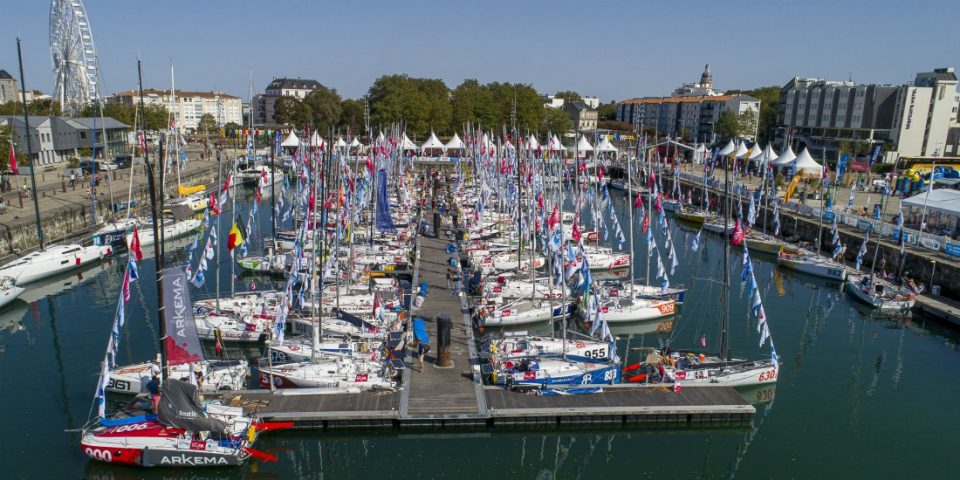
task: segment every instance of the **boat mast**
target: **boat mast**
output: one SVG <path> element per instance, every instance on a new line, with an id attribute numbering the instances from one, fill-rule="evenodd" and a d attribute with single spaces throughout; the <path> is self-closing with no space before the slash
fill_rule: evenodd
<path id="1" fill-rule="evenodd" d="M 721 298 L 722 311 L 721 332 L 721 341 L 720 354 L 721 360 L 725 361 L 729 359 L 728 349 L 729 349 L 727 336 L 728 332 L 729 315 L 728 308 L 728 290 L 729 286 L 728 271 L 729 240 L 728 223 L 728 215 L 730 207 L 729 187 L 728 164 L 731 159 L 735 159 L 736 151 L 734 151 L 729 158 L 724 158 L 724 203 L 722 223 L 723 223 L 723 235 L 722 239 L 723 249 L 723 262 Z"/>
<path id="2" fill-rule="evenodd" d="M 649 228 L 653 228 L 653 224 L 654 220 L 652 214 L 653 186 L 652 178 L 653 172 L 653 168 L 647 147 L 646 141 L 643 141 L 643 156 L 646 169 L 646 183 L 648 186 L 648 190 L 647 194 L 648 198 L 646 210 L 644 213 L 645 217 L 649 222 Z M 648 254 L 645 261 L 645 271 L 644 280 L 645 286 L 649 286 L 651 256 L 652 250 L 650 250 L 652 243 L 648 243 Z M 656 133 L 654 139 L 654 148 L 657 149 L 656 144 Z M 653 238 L 653 232 L 650 232 L 650 238 Z M 638 188 L 638 194 L 642 191 Z"/>
<path id="3" fill-rule="evenodd" d="M 216 313 L 220 314 L 220 250 L 219 245 L 215 245 L 215 264 L 216 268 L 215 281 L 215 309 Z M 222 185 L 222 175 L 221 150 L 218 148 L 216 152 L 217 168 L 218 169 L 217 182 L 218 186 Z M 217 217 L 215 230 L 219 238 L 221 231 L 221 223 L 222 211 Z M 213 201 L 219 202 L 219 198 L 217 198 Z"/>
<path id="4" fill-rule="evenodd" d="M 870 279 L 871 283 L 873 281 L 877 257 L 881 246 L 881 232 L 876 228 L 872 228 L 876 233 L 876 240 L 877 244 L 871 264 Z M 886 212 L 886 209 L 889 203 L 889 188 L 885 185 L 883 194 L 881 200 L 882 207 L 881 210 L 880 221 L 881 225 Z M 896 178 L 899 159 L 899 157 L 895 160 L 893 170 L 892 168 L 891 178 Z M 873 225 L 875 227 L 877 222 L 875 221 Z M 903 233 L 901 230 L 901 236 Z"/>
<path id="5" fill-rule="evenodd" d="M 30 173 L 32 188 L 37 232 L 39 240 L 39 248 L 42 252 L 45 246 L 43 229 L 41 225 L 37 190 L 34 170 L 37 166 L 32 163 L 32 151 L 31 136 L 29 122 L 28 105 L 26 99 L 26 89 L 22 59 L 21 44 L 22 40 L 19 36 L 17 39 L 17 46 L 18 58 L 21 82 L 21 93 L 24 110 L 23 114 L 25 126 L 24 135 L 26 140 L 26 144 L 28 159 L 30 163 Z"/>
<path id="6" fill-rule="evenodd" d="M 632 171 L 632 162 L 629 153 L 627 159 L 627 180 L 626 184 L 627 200 L 627 205 L 629 220 L 630 258 L 631 265 L 630 268 L 630 298 L 633 299 L 634 284 L 635 280 L 634 267 L 636 262 L 634 248 L 634 225 L 633 202 Z"/>
<path id="7" fill-rule="evenodd" d="M 816 240 L 816 254 L 821 256 L 822 231 L 824 211 L 825 209 L 824 188 L 823 175 L 821 174 L 819 190 L 820 190 L 820 206 L 819 210 L 818 233 Z M 821 168 L 827 168 L 826 165 Z M 794 173 L 799 175 L 799 172 Z M 826 161 L 824 157 L 824 164 Z"/>
<path id="8" fill-rule="evenodd" d="M 271 231 L 275 242 L 276 240 L 276 217 L 275 208 L 276 210 L 275 201 L 275 154 L 277 146 L 277 135 L 274 133 L 272 147 L 270 153 L 270 177 L 269 177 L 271 193 Z"/>
<path id="9" fill-rule="evenodd" d="M 148 187 L 150 198 L 151 214 L 153 218 L 152 225 L 154 240 L 154 257 L 158 307 L 159 343 L 161 362 L 161 371 L 164 379 L 169 376 L 169 369 L 166 352 L 166 332 L 164 318 L 163 285 L 163 260 L 161 249 L 162 242 L 158 241 L 159 237 L 157 195 L 153 171 L 149 162 L 148 150 L 144 149 L 144 161 L 147 174 Z M 142 111 L 144 108 L 141 59 L 138 59 L 139 104 Z M 141 135 L 145 134 L 141 130 Z"/>

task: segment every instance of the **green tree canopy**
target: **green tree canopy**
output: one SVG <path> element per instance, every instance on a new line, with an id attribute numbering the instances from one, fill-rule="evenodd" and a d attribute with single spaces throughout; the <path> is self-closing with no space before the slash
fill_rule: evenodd
<path id="1" fill-rule="evenodd" d="M 342 100 L 336 90 L 321 85 L 312 91 L 303 99 L 303 103 L 310 108 L 313 127 L 319 132 L 324 135 L 333 127 L 338 125 L 340 120 L 342 110 L 341 103 Z"/>
<path id="2" fill-rule="evenodd" d="M 736 114 L 731 110 L 725 110 L 721 115 L 715 126 L 715 132 L 718 138 L 723 139 L 732 139 L 738 136 L 739 124 L 739 120 Z"/>
<path id="3" fill-rule="evenodd" d="M 228 122 L 223 127 L 225 132 L 228 132 L 232 130 L 239 130 L 243 128 L 241 125 L 234 122 Z"/>
<path id="4" fill-rule="evenodd" d="M 363 137 L 367 135 L 365 123 L 365 105 L 363 99 L 343 99 L 340 104 L 340 108 L 341 112 L 338 127 L 343 132 Z M 366 143 L 365 139 L 360 141 Z"/>
<path id="5" fill-rule="evenodd" d="M 543 117 L 542 126 L 540 130 L 544 132 L 549 132 L 562 138 L 564 134 L 573 129 L 573 121 L 567 113 L 561 110 L 552 108 L 546 108 L 543 113 Z"/>
<path id="6" fill-rule="evenodd" d="M 601 104 L 598 108 L 598 121 L 616 121 L 616 115 L 617 108 L 615 100 L 605 104 Z"/>
<path id="7" fill-rule="evenodd" d="M 757 112 L 750 110 L 746 110 L 739 115 L 737 119 L 737 137 L 753 137 L 757 129 L 757 120 L 758 116 Z"/>
<path id="8" fill-rule="evenodd" d="M 760 110 L 758 120 L 758 141 L 766 143 L 773 139 L 775 132 L 774 130 L 777 122 L 777 107 L 779 102 L 780 92 L 780 87 L 776 86 L 759 87 L 744 93 L 758 99 L 761 101 Z"/>
<path id="9" fill-rule="evenodd" d="M 281 96 L 276 101 L 274 110 L 275 122 L 282 125 L 289 125 L 298 128 L 303 127 L 311 122 L 312 112 L 309 106 L 297 98 L 289 96 Z"/>
<path id="10" fill-rule="evenodd" d="M 575 101 L 579 101 L 583 99 L 580 94 L 574 91 L 561 91 L 553 95 L 557 98 L 561 98 L 567 103 Z"/>
<path id="11" fill-rule="evenodd" d="M 386 128 L 396 123 L 405 122 L 407 132 L 416 137 L 424 137 L 428 134 L 431 119 L 429 116 L 431 108 L 427 105 L 429 100 L 425 92 L 419 88 L 420 84 L 420 79 L 411 78 L 406 75 L 388 75 L 378 78 L 370 88 L 368 94 L 370 103 L 371 117 L 372 124 L 381 129 Z"/>
<path id="12" fill-rule="evenodd" d="M 150 105 L 145 105 L 143 113 L 143 126 L 145 130 L 163 130 L 169 128 L 169 113 L 165 106 L 157 104 Z"/>
<path id="13" fill-rule="evenodd" d="M 452 93 L 452 108 L 453 106 L 451 129 L 458 131 L 462 131 L 467 123 L 484 128 L 493 128 L 497 126 L 499 108 L 491 90 L 474 79 L 465 79 Z"/>
<path id="14" fill-rule="evenodd" d="M 198 123 L 197 130 L 198 133 L 207 134 L 215 134 L 218 130 L 218 126 L 215 118 L 211 113 L 207 113 L 202 115 Z"/>

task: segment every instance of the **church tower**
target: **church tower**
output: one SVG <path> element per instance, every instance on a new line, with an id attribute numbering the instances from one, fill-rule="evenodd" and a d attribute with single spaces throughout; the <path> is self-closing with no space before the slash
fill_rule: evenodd
<path id="1" fill-rule="evenodd" d="M 712 75 L 709 64 L 706 64 L 700 80 L 700 87 L 706 89 L 712 89 Z"/>

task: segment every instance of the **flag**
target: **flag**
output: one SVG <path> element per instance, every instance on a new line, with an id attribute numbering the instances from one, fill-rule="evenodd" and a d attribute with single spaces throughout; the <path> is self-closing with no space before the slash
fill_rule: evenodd
<path id="1" fill-rule="evenodd" d="M 547 220 L 547 224 L 552 231 L 556 225 L 560 222 L 560 215 L 559 211 L 558 206 L 555 206 L 552 212 Z"/>
<path id="2" fill-rule="evenodd" d="M 141 244 L 138 232 L 138 228 L 135 226 L 133 231 L 130 245 L 130 249 L 134 254 L 135 260 L 139 261 L 143 259 L 143 254 L 141 248 Z"/>
<path id="3" fill-rule="evenodd" d="M 10 145 L 9 158 L 10 169 L 13 175 L 19 175 L 17 166 L 15 150 L 12 144 Z"/>
<path id="4" fill-rule="evenodd" d="M 571 234 L 572 239 L 578 242 L 580 241 L 581 237 L 581 233 L 578 227 L 578 225 L 576 221 L 573 224 Z"/>
<path id="5" fill-rule="evenodd" d="M 131 281 L 129 271 L 125 273 L 122 285 L 122 289 L 123 293 L 124 301 L 125 302 L 130 300 L 130 290 L 129 286 Z"/>
<path id="6" fill-rule="evenodd" d="M 231 253 L 236 248 L 244 243 L 246 235 L 245 229 L 241 220 L 238 216 L 228 235 L 228 249 Z"/>
<path id="7" fill-rule="evenodd" d="M 634 205 L 633 203 L 633 208 L 635 209 L 641 206 L 641 200 L 642 198 L 640 194 L 638 193 L 635 198 Z"/>
<path id="8" fill-rule="evenodd" d="M 783 200 L 783 203 L 787 203 L 789 202 L 799 183 L 800 179 L 800 175 L 795 175 L 788 186 L 787 186 Z"/>
<path id="9" fill-rule="evenodd" d="M 867 232 L 864 239 L 863 243 L 861 245 L 860 249 L 856 258 L 856 262 L 855 269 L 860 270 L 862 263 L 863 259 L 867 252 L 867 244 L 869 240 L 869 232 Z"/>
<path id="10" fill-rule="evenodd" d="M 852 207 L 854 203 L 854 198 L 856 189 L 856 185 L 855 182 L 852 186 L 851 184 L 850 195 L 848 201 L 848 207 Z"/>
<path id="11" fill-rule="evenodd" d="M 694 237 L 692 242 L 691 249 L 695 252 L 697 252 L 699 248 L 701 235 L 702 230 L 697 232 L 697 233 Z"/>
<path id="12" fill-rule="evenodd" d="M 744 234 L 741 224 L 740 220 L 738 219 L 732 232 L 730 237 L 730 241 L 732 245 L 737 246 L 743 242 Z"/>

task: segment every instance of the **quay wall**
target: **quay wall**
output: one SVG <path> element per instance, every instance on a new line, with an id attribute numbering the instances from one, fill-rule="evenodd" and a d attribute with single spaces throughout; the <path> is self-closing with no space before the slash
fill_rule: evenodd
<path id="1" fill-rule="evenodd" d="M 931 275 L 933 275 L 932 285 L 939 285 L 943 296 L 950 298 L 960 298 L 960 261 L 933 251 L 923 251 L 918 248 L 907 246 L 903 260 L 903 272 L 909 272 L 909 276 L 919 285 L 931 286 Z M 800 214 L 787 208 L 780 207 L 781 233 L 783 237 L 796 237 L 805 242 L 816 243 L 819 219 Z M 837 230 L 846 248 L 844 258 L 851 266 L 856 260 L 857 254 L 865 236 L 865 232 L 840 223 Z M 877 265 L 881 265 L 881 259 L 886 259 L 886 271 L 896 273 L 901 260 L 899 245 L 885 238 L 880 245 L 880 250 L 877 256 Z M 766 233 L 773 234 L 773 209 L 759 205 L 757 209 L 757 219 L 753 227 L 762 232 L 766 215 Z M 703 205 L 703 186 L 699 184 L 695 185 L 680 178 L 681 191 L 684 197 L 690 192 L 694 204 Z M 833 248 L 829 222 L 824 221 L 821 242 L 822 253 L 829 256 Z M 877 248 L 876 236 L 872 234 L 861 267 L 868 272 Z M 664 176 L 665 188 L 673 189 L 673 178 Z M 722 190 L 710 189 L 710 196 L 725 197 Z M 743 203 L 744 210 L 747 206 L 747 202 Z M 725 202 L 720 202 L 721 209 Z"/>
<path id="2" fill-rule="evenodd" d="M 47 245 L 68 240 L 84 243 L 87 235 L 94 230 L 90 225 L 90 203 L 88 198 L 86 202 L 69 201 L 51 211 L 44 211 L 44 205 L 41 205 L 41 225 Z M 8 261 L 39 246 L 39 239 L 34 219 L 33 199 L 23 198 L 24 209 L 17 212 L 19 218 L 14 222 L 8 222 L 0 225 L 0 261 Z M 216 163 L 207 168 L 185 174 L 181 178 L 182 184 L 203 184 L 212 185 L 216 178 Z M 109 196 L 105 195 L 96 200 L 95 204 L 98 227 L 111 215 Z M 146 208 L 149 204 L 149 192 L 147 184 L 134 184 L 132 191 L 132 198 L 136 205 Z M 118 180 L 113 186 L 113 195 L 115 203 L 125 203 L 129 184 Z M 49 197 L 63 195 L 64 191 L 59 189 L 55 191 L 40 191 L 41 204 Z M 177 186 L 168 184 L 166 190 L 168 194 L 176 195 Z M 101 191 L 105 190 L 106 186 L 100 186 Z M 119 217 L 126 214 L 118 212 Z"/>

